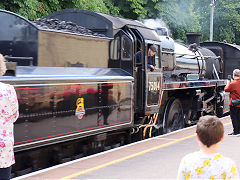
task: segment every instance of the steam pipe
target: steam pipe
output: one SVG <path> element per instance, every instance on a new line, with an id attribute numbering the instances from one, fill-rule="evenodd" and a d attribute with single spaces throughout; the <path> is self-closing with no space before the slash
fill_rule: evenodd
<path id="1" fill-rule="evenodd" d="M 143 139 L 145 139 L 146 132 L 148 128 L 150 128 L 149 135 L 149 137 L 151 137 L 152 129 L 152 127 L 155 127 L 157 121 L 158 115 L 158 113 L 155 113 L 153 117 L 152 116 L 149 124 L 145 126 L 143 133 Z M 154 118 L 154 122 L 152 124 L 152 122 Z"/>
<path id="2" fill-rule="evenodd" d="M 154 113 L 153 117 L 149 116 L 151 115 L 147 116 L 149 120 L 149 118 L 151 118 L 149 124 L 147 124 L 139 126 L 139 129 L 138 130 L 143 127 L 144 127 L 143 134 L 143 139 L 145 139 L 145 135 L 148 128 L 150 128 L 149 135 L 150 138 L 152 135 L 152 129 L 153 127 L 157 129 L 158 129 L 162 126 L 159 125 L 158 127 L 157 122 L 158 114 L 160 113 Z M 161 106 L 163 94 L 163 90 L 161 93 L 160 103 L 160 107 Z M 154 118 L 154 122 L 153 120 Z"/>
<path id="3" fill-rule="evenodd" d="M 177 58 L 185 56 L 189 56 L 193 59 L 200 57 L 203 58 L 221 58 L 221 56 L 207 56 L 199 55 L 185 54 L 178 53 L 165 51 L 162 51 L 162 53 L 169 54 L 173 54 L 178 55 Z"/>

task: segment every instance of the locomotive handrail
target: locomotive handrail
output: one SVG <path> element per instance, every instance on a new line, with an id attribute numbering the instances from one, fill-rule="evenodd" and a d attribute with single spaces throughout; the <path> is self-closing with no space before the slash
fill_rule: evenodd
<path id="1" fill-rule="evenodd" d="M 19 60 L 17 59 L 22 60 L 27 60 L 32 61 L 33 59 L 33 57 L 16 57 L 8 56 L 4 56 L 5 59 L 14 60 Z"/>
<path id="2" fill-rule="evenodd" d="M 4 56 L 5 59 L 10 60 L 25 60 L 29 61 L 29 65 L 32 66 L 33 64 L 33 62 L 34 58 L 32 57 L 17 57 L 7 56 L 8 55 Z"/>
<path id="3" fill-rule="evenodd" d="M 211 58 L 217 58 L 217 59 L 222 57 L 218 56 L 201 56 L 199 55 L 185 54 L 176 53 L 174 52 L 163 51 L 161 52 L 167 54 L 171 54 L 180 55 L 177 57 L 190 56 L 194 56 L 192 57 L 193 59 L 198 57 Z"/>

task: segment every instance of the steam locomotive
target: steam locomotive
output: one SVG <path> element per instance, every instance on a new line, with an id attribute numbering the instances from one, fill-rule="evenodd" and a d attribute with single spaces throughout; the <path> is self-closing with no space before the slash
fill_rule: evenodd
<path id="1" fill-rule="evenodd" d="M 140 22 L 96 12 L 76 9 L 69 9 L 53 13 L 44 18 L 32 22 L 12 12 L 0 10 L 0 20 L 2 24 L 0 28 L 0 51 L 7 60 L 7 72 L 0 81 L 14 85 L 16 90 L 20 106 L 20 116 L 15 125 L 15 145 L 16 163 L 13 176 L 17 176 L 46 167 L 55 163 L 63 162 L 89 154 L 105 150 L 135 141 L 180 129 L 197 122 L 200 116 L 207 114 L 214 114 L 221 116 L 228 111 L 228 95 L 224 91 L 227 75 L 231 74 L 233 69 L 240 65 L 239 57 L 240 55 L 239 46 L 220 42 L 205 42 L 200 44 L 200 33 L 188 33 L 188 46 L 176 42 L 170 38 L 165 28 L 152 29 L 147 27 Z M 150 71 L 147 67 L 147 53 L 149 46 L 155 44 L 159 50 L 154 57 L 155 71 Z M 140 50 L 142 55 L 142 61 L 137 63 L 135 54 Z"/>

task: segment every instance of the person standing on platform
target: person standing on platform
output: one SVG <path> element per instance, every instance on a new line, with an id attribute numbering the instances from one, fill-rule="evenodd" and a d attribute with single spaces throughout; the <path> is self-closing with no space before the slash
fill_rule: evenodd
<path id="1" fill-rule="evenodd" d="M 11 166 L 15 163 L 14 154 L 14 139 L 13 124 L 17 119 L 19 115 L 18 108 L 18 102 L 16 93 L 14 87 L 11 85 L 3 83 L 0 82 L 0 112 L 1 110 L 0 117 L 0 180 L 9 180 L 11 175 Z M 0 76 L 4 75 L 6 71 L 6 67 L 4 58 L 0 53 Z"/>
<path id="2" fill-rule="evenodd" d="M 233 128 L 233 132 L 228 135 L 231 135 L 236 136 L 240 134 L 240 104 L 236 106 L 233 106 L 232 104 L 232 100 L 236 99 L 240 99 L 240 71 L 239 69 L 235 69 L 233 72 L 233 80 L 229 79 L 227 82 L 227 84 L 224 89 L 225 92 L 230 92 L 230 99 L 229 103 L 230 107 L 230 115 L 232 122 Z"/>
<path id="3" fill-rule="evenodd" d="M 235 164 L 234 161 L 229 158 L 225 157 L 218 152 L 218 147 L 219 143 L 223 140 L 224 136 L 224 127 L 222 122 L 215 116 L 211 116 L 207 115 L 209 116 L 204 116 L 200 118 L 196 128 L 196 137 L 200 147 L 200 151 L 188 154 L 182 158 L 178 171 L 178 175 L 177 179 L 181 180 L 194 179 L 239 179 L 239 174 L 238 169 Z"/>

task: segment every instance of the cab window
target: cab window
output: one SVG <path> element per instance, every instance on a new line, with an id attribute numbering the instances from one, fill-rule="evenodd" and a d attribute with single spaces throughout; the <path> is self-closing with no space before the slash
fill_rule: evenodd
<path id="1" fill-rule="evenodd" d="M 159 59 L 159 53 L 156 53 L 155 56 L 155 68 L 160 68 L 160 64 L 159 61 L 160 57 Z"/>
<path id="2" fill-rule="evenodd" d="M 120 39 L 119 37 L 115 37 L 117 38 L 111 41 L 111 43 L 110 47 L 111 45 L 110 50 L 110 58 L 113 60 L 119 60 L 120 58 L 120 52 L 119 54 L 120 50 Z"/>
<path id="3" fill-rule="evenodd" d="M 121 50 L 122 60 L 131 60 L 132 58 L 132 43 L 130 39 L 126 36 L 125 35 L 121 37 L 122 48 Z"/>

